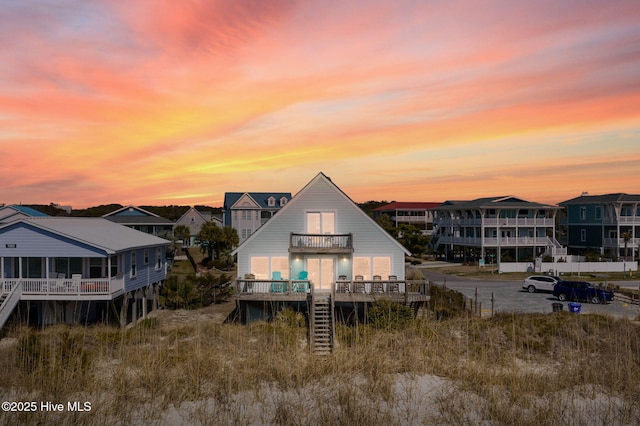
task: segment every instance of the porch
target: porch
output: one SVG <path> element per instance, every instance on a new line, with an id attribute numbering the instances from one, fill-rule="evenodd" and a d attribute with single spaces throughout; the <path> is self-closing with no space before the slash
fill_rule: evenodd
<path id="1" fill-rule="evenodd" d="M 394 279 L 382 280 L 358 280 L 338 279 L 333 282 L 329 291 L 314 291 L 331 295 L 336 302 L 345 301 L 352 301 L 371 302 L 382 298 L 386 298 L 400 302 L 423 301 L 428 301 L 429 289 L 429 283 L 424 280 L 398 280 Z M 240 300 L 265 301 L 305 301 L 314 290 L 313 283 L 309 280 L 276 280 L 254 279 L 237 279 L 235 283 L 235 297 Z"/>
<path id="2" fill-rule="evenodd" d="M 110 300 L 123 294 L 124 292 L 124 278 L 120 277 L 108 278 L 82 278 L 78 275 L 71 278 L 8 278 L 0 279 L 0 296 L 4 297 L 12 292 L 15 287 L 21 284 L 21 300 Z"/>

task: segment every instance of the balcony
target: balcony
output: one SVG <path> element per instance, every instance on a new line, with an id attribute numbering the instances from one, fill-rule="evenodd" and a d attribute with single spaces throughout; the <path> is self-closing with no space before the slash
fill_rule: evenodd
<path id="1" fill-rule="evenodd" d="M 308 234 L 290 233 L 290 244 L 289 251 L 292 253 L 307 253 L 324 254 L 349 253 L 353 253 L 353 239 L 352 234 Z"/>

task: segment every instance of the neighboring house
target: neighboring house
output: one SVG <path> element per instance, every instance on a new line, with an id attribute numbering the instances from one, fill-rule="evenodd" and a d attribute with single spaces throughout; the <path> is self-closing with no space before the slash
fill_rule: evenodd
<path id="1" fill-rule="evenodd" d="M 640 195 L 636 195 L 621 193 L 591 196 L 585 193 L 578 197 L 559 203 L 559 205 L 566 208 L 568 247 L 579 254 L 589 251 L 597 251 L 604 255 L 607 251 L 615 257 L 627 256 L 625 249 L 631 259 L 636 259 L 640 246 Z"/>
<path id="2" fill-rule="evenodd" d="M 29 217 L 44 217 L 48 216 L 48 215 L 30 207 L 18 205 L 9 205 L 0 207 L 0 225 L 4 224 L 21 219 Z"/>
<path id="3" fill-rule="evenodd" d="M 139 306 L 142 314 L 146 315 L 148 297 L 152 300 L 156 299 L 158 288 L 166 277 L 165 253 L 168 241 L 122 226 L 101 218 L 38 217 L 23 219 L 0 226 L 0 286 L 3 302 L 0 308 L 0 327 L 4 324 L 19 303 L 26 306 L 19 312 L 29 314 L 29 321 L 39 324 L 100 320 L 119 310 L 121 323 L 126 325 L 129 316 L 137 320 Z"/>
<path id="4" fill-rule="evenodd" d="M 104 215 L 103 218 L 111 221 L 151 235 L 164 237 L 172 235 L 174 223 L 170 220 L 135 206 L 126 206 Z"/>
<path id="5" fill-rule="evenodd" d="M 268 319 L 284 305 L 308 313 L 312 350 L 316 352 L 330 351 L 332 347 L 334 314 L 350 319 L 361 317 L 366 310 L 366 304 L 384 298 L 401 303 L 423 303 L 429 298 L 424 294 L 415 293 L 415 299 L 409 298 L 405 272 L 405 256 L 411 254 L 361 209 L 324 174 L 320 172 L 286 204 L 279 212 L 236 248 L 238 278 L 235 284 L 236 295 L 241 319 L 247 322 L 257 318 Z"/>
<path id="6" fill-rule="evenodd" d="M 562 207 L 526 201 L 512 196 L 482 198 L 469 201 L 447 201 L 434 209 L 434 227 L 432 235 L 432 242 L 437 251 L 446 253 L 447 257 L 469 258 L 492 262 L 509 260 L 514 261 L 531 261 L 535 258 L 543 255 L 556 256 L 566 256 L 566 251 L 555 238 L 555 216 Z"/>
<path id="7" fill-rule="evenodd" d="M 186 212 L 175 222 L 174 227 L 181 225 L 185 226 L 189 228 L 191 237 L 189 241 L 183 241 L 183 246 L 192 246 L 195 242 L 196 238 L 200 231 L 203 224 L 213 221 L 217 226 L 222 226 L 222 219 L 212 214 L 211 211 L 202 212 L 197 210 L 193 207 L 192 207 Z"/>
<path id="8" fill-rule="evenodd" d="M 389 216 L 396 227 L 401 224 L 405 224 L 414 226 L 430 234 L 433 228 L 433 213 L 432 209 L 440 205 L 442 203 L 430 202 L 392 202 L 388 204 L 377 208 L 373 210 L 373 218 L 377 219 L 380 215 L 385 214 Z"/>
<path id="9" fill-rule="evenodd" d="M 240 242 L 244 241 L 262 225 L 271 218 L 283 207 L 291 200 L 291 193 L 273 192 L 227 192 L 225 195 L 223 209 L 223 220 L 224 226 L 230 226 L 237 230 Z"/>

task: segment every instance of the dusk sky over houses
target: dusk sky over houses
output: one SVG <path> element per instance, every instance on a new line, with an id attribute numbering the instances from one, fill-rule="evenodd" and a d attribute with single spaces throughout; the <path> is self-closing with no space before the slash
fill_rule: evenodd
<path id="1" fill-rule="evenodd" d="M 438 201 L 508 195 L 554 204 L 580 195 L 617 192 L 640 193 L 640 4 L 636 1 L 346 1 L 197 1 L 107 0 L 13 1 L 0 2 L 0 172 L 0 203 L 45 204 L 52 202 L 79 208 L 111 203 L 143 205 L 190 204 L 221 206 L 225 191 L 267 191 L 296 192 L 321 170 L 354 200 Z"/>

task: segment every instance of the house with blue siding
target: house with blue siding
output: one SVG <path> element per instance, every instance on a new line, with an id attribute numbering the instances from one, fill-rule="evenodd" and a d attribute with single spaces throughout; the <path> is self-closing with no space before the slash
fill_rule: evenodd
<path id="1" fill-rule="evenodd" d="M 126 206 L 104 215 L 103 218 L 127 227 L 156 236 L 164 237 L 172 235 L 174 224 L 171 220 L 162 217 L 139 207 L 133 206 Z"/>
<path id="2" fill-rule="evenodd" d="M 250 321 L 249 316 L 267 319 L 273 314 L 265 308 L 290 306 L 308 313 L 312 339 L 316 336 L 320 325 L 334 320 L 333 312 L 335 308 L 356 310 L 381 298 L 386 298 L 404 303 L 408 294 L 405 278 L 405 256 L 411 254 L 361 209 L 323 173 L 319 173 L 267 222 L 236 248 L 238 277 L 236 281 L 236 295 L 243 320 Z M 332 330 L 322 330 L 327 336 L 332 336 Z M 318 315 L 328 316 L 318 321 Z"/>
<path id="3" fill-rule="evenodd" d="M 0 284 L 2 303 L 0 307 L 0 327 L 14 313 L 33 323 L 40 325 L 62 322 L 82 322 L 100 319 L 112 312 L 120 312 L 119 319 L 122 325 L 137 319 L 140 313 L 145 316 L 150 303 L 157 302 L 158 291 L 166 276 L 166 248 L 169 241 L 99 218 L 39 217 L 30 217 L 0 226 Z"/>
<path id="4" fill-rule="evenodd" d="M 630 260 L 637 259 L 640 248 L 640 195 L 620 193 L 597 195 L 590 195 L 584 192 L 581 196 L 561 202 L 559 205 L 566 208 L 567 222 L 568 247 L 575 253 L 585 253 L 592 251 L 610 255 L 614 258 L 622 257 Z"/>

